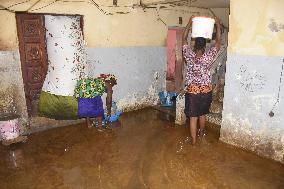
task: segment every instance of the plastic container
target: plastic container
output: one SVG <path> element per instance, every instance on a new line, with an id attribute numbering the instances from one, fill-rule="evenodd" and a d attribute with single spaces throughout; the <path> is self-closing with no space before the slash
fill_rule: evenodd
<path id="1" fill-rule="evenodd" d="M 214 28 L 215 20 L 213 18 L 209 17 L 201 16 L 197 16 L 192 19 L 192 38 L 201 37 L 209 39 L 212 39 L 212 36 Z"/>
<path id="2" fill-rule="evenodd" d="M 111 112 L 111 116 L 109 117 L 107 117 L 107 111 L 105 111 L 104 118 L 105 121 L 110 122 L 114 122 L 118 120 L 121 114 L 121 112 L 117 110 L 117 107 L 116 102 L 113 101 L 112 104 Z"/>
<path id="3" fill-rule="evenodd" d="M 105 114 L 104 119 L 109 122 L 114 122 L 118 120 L 121 114 L 122 113 L 118 111 L 114 114 L 113 114 L 109 117 L 107 117 L 107 114 Z"/>
<path id="4" fill-rule="evenodd" d="M 18 119 L 13 119 L 15 120 L 1 121 L 0 122 L 0 139 L 5 140 L 9 140 L 14 139 L 18 137 L 19 137 L 20 133 Z"/>
<path id="5" fill-rule="evenodd" d="M 159 98 L 161 106 L 167 107 L 171 107 L 175 106 L 175 104 L 177 93 L 173 92 L 161 91 L 163 92 L 159 92 Z"/>

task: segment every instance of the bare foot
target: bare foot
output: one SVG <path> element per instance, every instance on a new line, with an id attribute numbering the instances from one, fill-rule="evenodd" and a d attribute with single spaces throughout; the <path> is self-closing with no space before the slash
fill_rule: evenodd
<path id="1" fill-rule="evenodd" d="M 192 139 L 192 143 L 191 141 L 192 146 L 195 146 L 196 144 L 196 139 Z"/>
<path id="2" fill-rule="evenodd" d="M 91 121 L 89 117 L 87 117 L 86 120 L 86 124 L 88 128 L 92 127 Z"/>
<path id="3" fill-rule="evenodd" d="M 100 132 L 102 132 L 106 130 L 102 127 L 98 127 L 97 130 Z"/>

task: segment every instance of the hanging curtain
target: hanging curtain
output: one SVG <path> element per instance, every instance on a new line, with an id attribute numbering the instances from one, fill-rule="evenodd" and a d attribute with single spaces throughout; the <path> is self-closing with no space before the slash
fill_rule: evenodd
<path id="1" fill-rule="evenodd" d="M 74 92 L 76 83 L 80 78 L 84 78 L 87 72 L 86 69 L 86 55 L 84 47 L 83 36 L 80 26 L 80 16 L 56 16 L 46 15 L 45 18 L 46 36 L 46 40 L 48 59 L 48 71 L 43 86 L 39 103 L 39 115 L 57 119 L 77 119 L 77 108 L 78 110 L 77 100 L 74 96 Z"/>

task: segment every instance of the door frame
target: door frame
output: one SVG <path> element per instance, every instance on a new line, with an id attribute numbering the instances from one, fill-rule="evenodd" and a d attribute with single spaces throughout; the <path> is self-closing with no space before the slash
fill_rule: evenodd
<path id="1" fill-rule="evenodd" d="M 78 14 L 65 14 L 49 13 L 31 13 L 23 11 L 17 11 L 16 10 L 15 15 L 20 14 L 26 14 L 37 15 L 41 15 L 46 16 L 44 15 L 59 16 L 80 16 L 80 27 L 82 31 L 83 37 L 84 39 L 84 15 Z"/>

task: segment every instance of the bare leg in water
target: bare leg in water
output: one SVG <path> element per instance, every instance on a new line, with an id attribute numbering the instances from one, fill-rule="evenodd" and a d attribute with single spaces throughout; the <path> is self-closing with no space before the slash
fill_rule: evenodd
<path id="1" fill-rule="evenodd" d="M 86 118 L 86 123 L 87 127 L 89 127 L 90 129 L 91 125 L 91 121 L 89 117 Z"/>
<path id="2" fill-rule="evenodd" d="M 199 125 L 200 129 L 198 135 L 199 133 L 200 138 L 201 137 L 204 135 L 205 129 L 205 124 L 206 120 L 205 115 L 201 115 L 203 116 L 199 116 Z"/>
<path id="3" fill-rule="evenodd" d="M 102 123 L 102 121 L 103 117 L 96 117 L 96 118 L 98 122 L 98 126 L 100 130 L 103 130 Z M 87 117 L 86 119 L 86 123 L 87 127 L 90 127 L 88 128 L 92 127 L 91 121 L 90 117 Z"/>
<path id="4" fill-rule="evenodd" d="M 197 123 L 198 117 L 190 117 L 190 132 L 192 139 L 192 145 L 195 145 L 196 143 L 197 126 Z"/>
<path id="5" fill-rule="evenodd" d="M 101 131 L 105 128 L 102 127 L 102 121 L 103 117 L 99 116 L 101 117 L 96 117 L 96 118 L 98 122 L 98 130 Z"/>

